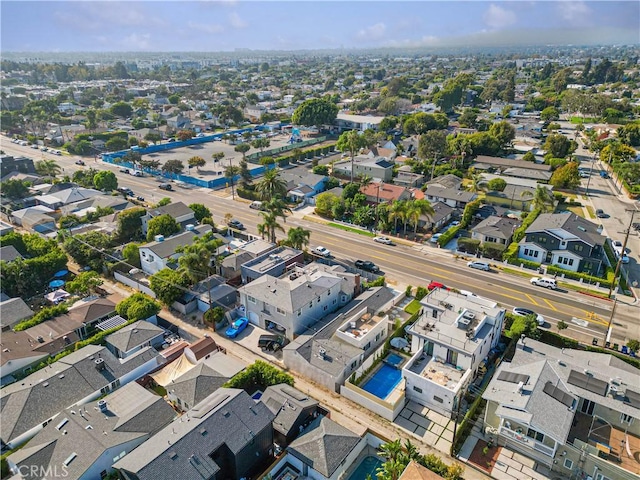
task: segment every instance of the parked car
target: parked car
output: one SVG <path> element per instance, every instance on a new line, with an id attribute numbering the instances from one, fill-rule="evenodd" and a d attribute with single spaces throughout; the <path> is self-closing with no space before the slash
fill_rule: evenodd
<path id="1" fill-rule="evenodd" d="M 227 329 L 225 333 L 228 338 L 236 338 L 248 325 L 248 319 L 245 317 L 240 317 L 233 322 Z"/>
<path id="2" fill-rule="evenodd" d="M 538 314 L 532 310 L 521 307 L 515 307 L 512 311 L 514 315 L 524 317 L 532 315 L 534 315 L 539 326 L 541 326 L 545 324 L 545 320 L 543 316 Z"/>
<path id="3" fill-rule="evenodd" d="M 380 270 L 378 266 L 374 263 L 370 261 L 356 260 L 355 263 L 355 267 L 366 271 L 374 273 L 378 273 Z"/>
<path id="4" fill-rule="evenodd" d="M 600 171 L 600 176 L 605 179 L 608 179 L 609 177 L 608 173 L 605 171 Z"/>
<path id="5" fill-rule="evenodd" d="M 118 191 L 121 193 L 125 194 L 127 196 L 134 196 L 134 192 L 129 188 L 125 187 L 118 187 L 117 190 Z"/>
<path id="6" fill-rule="evenodd" d="M 552 289 L 557 289 L 557 284 L 555 279 L 543 277 L 534 277 L 530 279 L 530 283 L 533 285 Z"/>
<path id="7" fill-rule="evenodd" d="M 316 254 L 323 257 L 329 257 L 332 255 L 331 254 L 330 250 L 322 246 L 318 246 L 312 251 Z"/>
<path id="8" fill-rule="evenodd" d="M 141 202 L 144 202 L 145 200 L 145 198 L 141 196 L 137 196 L 136 199 L 137 200 Z"/>
<path id="9" fill-rule="evenodd" d="M 590 177 L 590 175 L 589 171 L 584 171 L 584 170 L 579 172 L 579 176 L 582 178 L 586 178 Z"/>
<path id="10" fill-rule="evenodd" d="M 258 342 L 258 347 L 265 351 L 277 351 L 283 348 L 286 344 L 290 343 L 286 337 L 279 335 L 272 335 L 266 334 L 260 336 Z"/>
<path id="11" fill-rule="evenodd" d="M 607 216 L 607 214 L 601 209 L 597 209 L 596 212 L 596 216 L 599 218 L 606 218 Z"/>
<path id="12" fill-rule="evenodd" d="M 85 162 L 82 160 L 78 160 L 74 162 L 76 163 L 74 164 L 78 165 L 85 166 Z"/>
<path id="13" fill-rule="evenodd" d="M 122 168 L 118 171 L 121 173 L 128 174 L 130 174 L 130 170 L 127 168 Z"/>
<path id="14" fill-rule="evenodd" d="M 440 282 L 435 281 L 431 281 L 427 287 L 427 288 L 429 291 L 433 290 L 437 288 L 442 289 L 448 290 L 450 289 Z"/>
<path id="15" fill-rule="evenodd" d="M 244 230 L 245 228 L 243 224 L 240 221 L 233 219 L 229 221 L 227 225 L 232 228 L 239 230 Z"/>
<path id="16" fill-rule="evenodd" d="M 393 245 L 393 241 L 387 237 L 383 236 L 378 236 L 373 239 L 375 242 L 387 245 Z"/>
<path id="17" fill-rule="evenodd" d="M 477 269 L 485 271 L 490 271 L 490 266 L 487 262 L 475 261 L 471 261 L 467 263 L 468 267 Z"/>
<path id="18" fill-rule="evenodd" d="M 438 241 L 438 240 L 442 234 L 441 233 L 437 233 L 433 235 L 432 236 L 429 241 L 432 243 L 437 243 Z"/>
<path id="19" fill-rule="evenodd" d="M 169 191 L 173 190 L 171 184 L 165 183 L 163 183 L 158 185 L 158 188 L 164 190 Z"/>

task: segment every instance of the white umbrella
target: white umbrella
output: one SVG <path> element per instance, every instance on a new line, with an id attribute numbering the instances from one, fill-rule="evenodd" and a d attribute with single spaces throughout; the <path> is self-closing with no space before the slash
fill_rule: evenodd
<path id="1" fill-rule="evenodd" d="M 397 338 L 393 338 L 390 342 L 391 346 L 395 348 L 400 349 L 406 348 L 409 344 L 409 343 L 405 338 L 401 337 L 395 337 Z"/>

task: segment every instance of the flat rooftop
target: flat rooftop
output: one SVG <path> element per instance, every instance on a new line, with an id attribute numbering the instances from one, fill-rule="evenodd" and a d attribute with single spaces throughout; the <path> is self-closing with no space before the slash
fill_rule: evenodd
<path id="1" fill-rule="evenodd" d="M 364 337 L 368 332 L 386 318 L 381 316 L 372 314 L 365 311 L 365 312 L 360 315 L 354 315 L 338 329 L 344 334 L 357 339 Z"/>
<path id="2" fill-rule="evenodd" d="M 244 267 L 260 273 L 267 272 L 276 266 L 300 255 L 301 251 L 288 247 L 281 247 L 253 260 L 248 262 L 243 265 Z"/>
<path id="3" fill-rule="evenodd" d="M 451 390 L 455 390 L 456 386 L 458 385 L 466 370 L 459 369 L 440 361 L 435 358 L 422 353 L 415 361 L 406 368 L 413 373 L 417 374 Z"/>

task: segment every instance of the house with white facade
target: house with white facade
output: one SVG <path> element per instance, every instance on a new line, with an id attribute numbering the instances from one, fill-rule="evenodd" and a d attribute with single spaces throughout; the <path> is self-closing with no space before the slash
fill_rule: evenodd
<path id="1" fill-rule="evenodd" d="M 317 263 L 303 267 L 296 266 L 278 278 L 266 274 L 239 289 L 240 303 L 245 307 L 246 315 L 251 323 L 265 329 L 275 329 L 291 339 L 307 331 L 323 318 L 348 303 L 360 288 L 360 275 L 348 273 L 341 267 L 331 267 Z"/>
<path id="2" fill-rule="evenodd" d="M 188 225 L 197 223 L 195 217 L 195 213 L 186 205 L 182 202 L 175 202 L 162 206 L 150 209 L 147 212 L 141 219 L 142 225 L 142 231 L 145 236 L 147 235 L 148 227 L 148 222 L 152 219 L 162 215 L 168 214 L 178 223 L 184 228 Z"/>
<path id="3" fill-rule="evenodd" d="M 436 288 L 421 301 L 422 313 L 418 320 L 407 331 L 412 336 L 411 345 L 412 359 L 403 366 L 402 374 L 406 382 L 406 398 L 428 407 L 444 415 L 451 415 L 469 385 L 475 377 L 479 366 L 493 348 L 498 344 L 505 316 L 505 309 L 490 300 Z"/>
<path id="4" fill-rule="evenodd" d="M 381 122 L 384 118 L 383 116 L 363 115 L 355 115 L 339 112 L 335 122 L 341 132 L 348 130 L 356 130 L 363 131 L 370 129 L 377 131 Z"/>
<path id="5" fill-rule="evenodd" d="M 165 330 L 155 324 L 157 321 L 155 316 L 149 321 L 143 320 L 135 322 L 107 336 L 105 340 L 106 346 L 114 355 L 123 360 L 136 352 L 148 346 L 157 347 L 163 343 Z"/>
<path id="6" fill-rule="evenodd" d="M 183 254 L 175 252 L 179 246 L 186 246 L 191 244 L 197 238 L 213 230 L 210 225 L 205 224 L 196 226 L 189 225 L 187 231 L 165 238 L 161 235 L 157 235 L 154 242 L 151 242 L 139 248 L 139 253 L 142 270 L 146 273 L 151 275 L 167 267 L 169 263 L 174 262 Z"/>

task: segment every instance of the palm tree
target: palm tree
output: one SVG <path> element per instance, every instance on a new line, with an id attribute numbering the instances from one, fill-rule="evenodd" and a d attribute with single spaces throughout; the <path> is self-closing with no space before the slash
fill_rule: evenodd
<path id="1" fill-rule="evenodd" d="M 413 201 L 410 205 L 408 213 L 410 217 L 411 221 L 414 225 L 414 235 L 416 235 L 418 226 L 420 219 L 423 215 L 432 215 L 435 213 L 429 201 L 422 199 Z"/>
<path id="2" fill-rule="evenodd" d="M 538 185 L 534 193 L 532 193 L 529 191 L 523 191 L 520 197 L 532 197 L 532 205 L 534 210 L 537 209 L 541 212 L 548 212 L 552 210 L 554 206 L 555 200 L 550 190 L 543 186 Z"/>
<path id="3" fill-rule="evenodd" d="M 389 214 L 388 216 L 389 220 L 394 222 L 394 231 L 397 231 L 397 226 L 398 220 L 404 220 L 407 206 L 406 201 L 394 201 L 391 205 L 388 210 Z"/>
<path id="4" fill-rule="evenodd" d="M 364 174 L 362 175 L 360 175 L 359 182 L 361 187 L 365 187 L 372 183 L 373 180 L 371 176 Z"/>
<path id="5" fill-rule="evenodd" d="M 274 213 L 270 212 L 260 212 L 263 216 L 264 222 L 257 225 L 258 231 L 262 236 L 268 235 L 270 243 L 276 243 L 276 230 L 285 231 L 283 227 L 277 221 L 278 217 Z"/>
<path id="6" fill-rule="evenodd" d="M 388 461 L 397 461 L 401 457 L 403 453 L 403 449 L 402 444 L 400 439 L 393 440 L 395 441 L 385 443 L 379 447 L 379 451 L 378 454 L 383 457 Z"/>
<path id="7" fill-rule="evenodd" d="M 310 237 L 310 231 L 305 229 L 302 227 L 294 227 L 288 230 L 287 243 L 293 248 L 300 250 L 309 245 Z"/>
<path id="8" fill-rule="evenodd" d="M 256 191 L 262 200 L 268 200 L 282 198 L 286 195 L 287 189 L 287 183 L 279 175 L 279 171 L 274 168 L 266 171 L 262 179 L 256 184 Z"/>
<path id="9" fill-rule="evenodd" d="M 471 181 L 468 187 L 471 192 L 476 193 L 480 191 L 481 190 L 481 186 L 482 178 L 481 174 L 475 172 L 475 169 L 471 168 L 469 172 Z"/>
<path id="10" fill-rule="evenodd" d="M 48 177 L 54 177 L 58 175 L 61 171 L 61 167 L 53 160 L 46 159 L 46 160 L 37 161 L 35 167 L 38 174 Z"/>
<path id="11" fill-rule="evenodd" d="M 224 176 L 229 180 L 232 190 L 232 199 L 235 199 L 234 181 L 234 177 L 238 175 L 240 172 L 240 168 L 237 166 L 233 165 L 229 165 L 225 168 L 224 172 Z"/>

